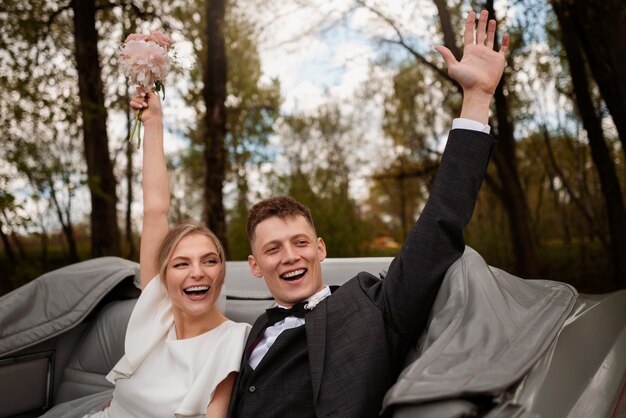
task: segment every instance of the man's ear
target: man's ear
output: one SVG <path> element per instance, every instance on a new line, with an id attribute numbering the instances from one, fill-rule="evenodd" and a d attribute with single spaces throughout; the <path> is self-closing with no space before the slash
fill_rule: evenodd
<path id="1" fill-rule="evenodd" d="M 318 237 L 317 240 L 318 256 L 320 261 L 322 261 L 326 258 L 327 254 L 326 247 L 324 240 L 320 237 Z"/>
<path id="2" fill-rule="evenodd" d="M 253 255 L 249 255 L 248 258 L 248 262 L 250 270 L 253 275 L 258 278 L 262 278 L 262 274 L 260 269 Z"/>

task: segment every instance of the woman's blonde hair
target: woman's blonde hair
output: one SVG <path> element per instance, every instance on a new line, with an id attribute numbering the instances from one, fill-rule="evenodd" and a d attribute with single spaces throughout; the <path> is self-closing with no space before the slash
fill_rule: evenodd
<path id="1" fill-rule="evenodd" d="M 165 286 L 165 275 L 167 267 L 173 252 L 180 241 L 184 238 L 191 235 L 202 235 L 208 237 L 214 244 L 217 250 L 220 261 L 222 265 L 222 270 L 221 279 L 223 280 L 226 271 L 225 254 L 223 246 L 218 237 L 209 229 L 205 226 L 191 220 L 186 220 L 172 227 L 164 239 L 159 249 L 157 260 L 161 283 Z"/>

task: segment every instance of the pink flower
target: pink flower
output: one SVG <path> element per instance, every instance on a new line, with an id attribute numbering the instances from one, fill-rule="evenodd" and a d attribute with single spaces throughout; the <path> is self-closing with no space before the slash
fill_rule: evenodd
<path id="1" fill-rule="evenodd" d="M 156 31 L 150 31 L 150 34 L 148 40 L 152 40 L 153 41 L 159 45 L 167 49 L 171 47 L 174 43 L 174 41 L 168 36 L 159 31 L 155 30 Z"/>
<path id="2" fill-rule="evenodd" d="M 125 41 L 126 42 L 133 40 L 142 41 L 147 41 L 149 37 L 149 35 L 141 34 L 132 34 L 128 35 Z"/>
<path id="3" fill-rule="evenodd" d="M 121 52 L 121 66 L 124 73 L 129 79 L 131 83 L 139 86 L 147 90 L 151 88 L 156 81 L 163 82 L 170 68 L 170 60 L 167 49 L 152 42 L 147 42 L 139 40 L 130 40 L 125 43 Z"/>
<path id="4" fill-rule="evenodd" d="M 151 31 L 149 35 L 141 34 L 132 34 L 127 37 L 120 52 L 120 60 L 121 68 L 124 74 L 129 80 L 131 84 L 138 86 L 146 91 L 151 90 L 162 93 L 164 98 L 165 93 L 164 80 L 170 68 L 170 59 L 168 51 L 174 43 L 172 39 L 159 31 Z M 131 141 L 137 129 L 139 139 L 141 134 L 141 128 L 140 121 L 143 110 L 139 110 L 136 114 L 135 122 L 131 131 L 129 140 Z"/>

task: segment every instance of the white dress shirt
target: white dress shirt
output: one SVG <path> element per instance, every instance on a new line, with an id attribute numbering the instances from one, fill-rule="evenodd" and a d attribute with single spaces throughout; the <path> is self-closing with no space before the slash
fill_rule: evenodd
<path id="1" fill-rule="evenodd" d="M 474 120 L 462 118 L 455 118 L 452 123 L 452 129 L 464 129 L 477 131 L 489 134 L 490 132 L 490 126 Z"/>
<path id="2" fill-rule="evenodd" d="M 305 319 L 293 316 L 289 316 L 266 329 L 265 330 L 260 340 L 254 348 L 249 359 L 249 364 L 253 370 L 255 369 L 269 350 L 279 336 L 283 331 L 301 326 L 305 323 Z M 305 305 L 305 309 L 312 309 L 322 300 L 331 294 L 330 288 L 326 285 L 324 288 L 307 299 L 307 305 Z M 287 309 L 287 308 L 278 304 L 279 307 Z"/>

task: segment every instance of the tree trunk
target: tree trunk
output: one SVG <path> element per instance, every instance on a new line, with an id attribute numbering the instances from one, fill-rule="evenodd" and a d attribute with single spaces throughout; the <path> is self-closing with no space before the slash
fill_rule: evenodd
<path id="1" fill-rule="evenodd" d="M 526 198 L 519 177 L 517 166 L 516 145 L 514 135 L 513 123 L 510 118 L 509 106 L 507 97 L 504 93 L 505 75 L 501 80 L 496 89 L 494 96 L 496 113 L 497 127 L 494 133 L 499 142 L 494 151 L 493 159 L 496 166 L 501 184 L 499 197 L 507 214 L 509 230 L 511 235 L 511 242 L 515 257 L 515 274 L 525 278 L 540 278 L 540 271 L 536 251 L 536 244 L 534 236 L 530 228 L 530 217 Z M 493 0 L 489 0 L 486 6 L 491 18 L 496 19 L 493 8 Z"/>
<path id="2" fill-rule="evenodd" d="M 462 56 L 462 50 L 457 46 L 456 39 L 457 30 L 452 25 L 450 14 L 446 0 L 433 0 L 437 8 L 442 31 L 444 39 L 444 44 L 453 54 L 457 60 L 460 60 Z"/>
<path id="3" fill-rule="evenodd" d="M 91 196 L 91 236 L 92 256 L 120 255 L 119 236 L 116 208 L 117 201 L 116 184 L 108 147 L 108 139 L 106 126 L 107 112 L 104 103 L 103 85 L 101 77 L 101 70 L 97 47 L 98 35 L 95 24 L 95 0 L 72 0 L 71 4 L 73 11 L 76 64 L 78 75 L 80 106 L 83 123 L 84 150 L 87 167 L 88 183 Z"/>
<path id="4" fill-rule="evenodd" d="M 626 288 L 626 211 L 623 201 L 623 197 L 611 153 L 605 141 L 601 121 L 596 113 L 590 93 L 590 88 L 587 77 L 584 57 L 576 36 L 580 31 L 578 24 L 568 10 L 555 0 L 552 4 L 561 28 L 561 38 L 568 58 L 570 73 L 576 99 L 576 103 L 588 137 L 592 158 L 596 167 L 605 201 L 608 218 L 611 253 L 614 269 L 614 287 Z"/>
<path id="5" fill-rule="evenodd" d="M 73 227 L 70 217 L 70 212 L 66 211 L 66 216 L 64 216 L 63 211 L 56 196 L 56 193 L 51 181 L 49 181 L 50 194 L 52 202 L 57 213 L 57 216 L 62 228 L 62 231 L 67 241 L 69 249 L 69 260 L 71 263 L 75 263 L 79 261 L 76 241 L 75 239 Z"/>
<path id="6" fill-rule="evenodd" d="M 23 261 L 27 258 L 22 244 L 17 234 L 5 209 L 1 210 L 5 223 L 9 229 L 10 232 L 9 237 L 10 241 L 13 241 L 13 243 L 17 249 L 21 261 Z"/>
<path id="7" fill-rule="evenodd" d="M 219 238 L 227 251 L 225 210 L 223 204 L 223 187 L 225 179 L 226 159 L 225 137 L 226 133 L 226 110 L 225 106 L 227 74 L 227 65 L 224 34 L 225 24 L 225 11 L 227 0 L 206 0 L 206 22 L 205 26 L 206 46 L 206 59 L 204 67 L 203 80 L 204 85 L 202 95 L 206 106 L 206 110 L 203 120 L 205 129 L 204 144 L 205 177 L 203 209 L 203 220 L 206 224 Z"/>
<path id="8" fill-rule="evenodd" d="M 500 182 L 499 195 L 507 216 L 511 242 L 515 257 L 515 274 L 525 278 L 536 278 L 540 277 L 539 267 L 536 252 L 535 240 L 529 225 L 529 213 L 525 195 L 519 177 L 517 166 L 516 148 L 513 130 L 513 124 L 509 118 L 508 102 L 503 90 L 504 77 L 495 91 L 495 101 L 497 128 L 493 134 L 500 140 L 493 153 L 493 160 L 496 166 Z"/>
<path id="9" fill-rule="evenodd" d="M 2 241 L 7 259 L 7 273 L 13 273 L 17 264 L 17 261 L 9 240 L 9 238 L 2 229 L 2 221 L 0 218 L 0 238 Z M 0 274 L 0 296 L 1 296 L 13 290 L 14 288 L 13 284 L 9 278 L 7 274 Z"/>
<path id="10" fill-rule="evenodd" d="M 48 258 L 49 250 L 49 238 L 45 226 L 43 217 L 40 213 L 41 235 L 40 244 L 41 251 L 41 255 L 40 257 L 41 261 L 41 265 L 42 271 L 48 271 L 48 266 L 49 256 Z"/>
<path id="11" fill-rule="evenodd" d="M 615 124 L 622 144 L 622 149 L 626 156 L 626 107 L 625 103 L 626 93 L 626 8 L 623 0 L 559 0 L 553 2 L 553 7 L 560 7 L 560 14 L 566 14 L 571 21 L 584 52 L 590 69 Z"/>
<path id="12" fill-rule="evenodd" d="M 0 296 L 1 296 L 14 290 L 14 287 L 11 281 L 3 274 L 1 275 L 0 276 Z"/>

